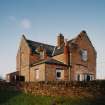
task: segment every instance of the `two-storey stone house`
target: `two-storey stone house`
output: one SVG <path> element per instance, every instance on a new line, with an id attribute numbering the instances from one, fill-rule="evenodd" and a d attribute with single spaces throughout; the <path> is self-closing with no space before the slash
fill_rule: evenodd
<path id="1" fill-rule="evenodd" d="M 66 80 L 77 81 L 85 81 L 92 80 L 96 79 L 96 59 L 97 55 L 96 51 L 91 42 L 85 31 L 83 31 L 74 38 L 74 39 L 69 40 L 65 40 L 64 36 L 60 33 L 57 37 L 57 45 L 55 46 L 42 43 L 34 41 L 28 39 L 23 35 L 21 40 L 19 48 L 17 53 L 16 62 L 17 67 L 16 68 L 19 76 L 25 77 L 24 78 L 24 80 L 27 81 L 33 81 L 31 82 L 38 81 L 52 81 L 61 80 L 68 81 Z"/>

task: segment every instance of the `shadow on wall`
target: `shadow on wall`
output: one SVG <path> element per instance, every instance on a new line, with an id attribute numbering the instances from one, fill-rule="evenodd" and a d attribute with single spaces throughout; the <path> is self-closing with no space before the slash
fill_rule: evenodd
<path id="1" fill-rule="evenodd" d="M 15 86 L 12 85 L 8 83 L 2 82 L 0 82 L 0 105 L 3 104 L 4 105 L 4 103 L 9 103 L 7 102 L 16 96 L 22 93 L 18 91 L 17 91 L 15 87 Z"/>

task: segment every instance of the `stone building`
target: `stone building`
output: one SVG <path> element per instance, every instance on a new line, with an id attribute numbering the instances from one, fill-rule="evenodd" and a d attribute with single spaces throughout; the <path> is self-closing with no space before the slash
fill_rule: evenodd
<path id="1" fill-rule="evenodd" d="M 96 79 L 96 60 L 97 54 L 95 49 L 85 31 L 81 31 L 74 39 L 69 40 L 65 40 L 64 36 L 60 33 L 57 37 L 57 45 L 55 46 L 42 43 L 34 41 L 28 39 L 23 35 L 21 40 L 20 45 L 18 50 L 16 60 L 17 64 L 17 72 L 19 72 L 19 76 L 25 77 L 24 78 L 24 80 L 27 81 L 33 81 L 31 82 L 38 81 L 53 81 L 60 80 L 69 81 L 67 80 L 74 81 L 87 81 Z"/>

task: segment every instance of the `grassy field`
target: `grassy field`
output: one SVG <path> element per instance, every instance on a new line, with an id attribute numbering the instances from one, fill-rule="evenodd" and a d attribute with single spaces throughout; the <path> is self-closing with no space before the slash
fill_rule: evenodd
<path id="1" fill-rule="evenodd" d="M 94 99 L 90 99 L 85 97 L 86 98 L 80 97 L 55 97 L 39 96 L 35 96 L 28 94 L 23 93 L 13 90 L 15 89 L 7 88 L 3 88 L 1 89 L 0 90 L 0 105 L 105 105 L 105 97 L 98 97 Z M 54 104 L 55 103 L 57 104 Z"/>

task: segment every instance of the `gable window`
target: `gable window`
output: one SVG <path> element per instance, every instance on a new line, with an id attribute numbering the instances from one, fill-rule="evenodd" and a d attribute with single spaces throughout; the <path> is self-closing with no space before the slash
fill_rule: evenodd
<path id="1" fill-rule="evenodd" d="M 40 58 L 40 59 L 44 59 L 45 52 L 46 52 L 43 46 L 44 45 L 40 45 L 36 48 L 36 52 L 39 54 Z"/>
<path id="2" fill-rule="evenodd" d="M 44 59 L 44 51 L 41 51 L 40 54 L 40 59 Z"/>
<path id="3" fill-rule="evenodd" d="M 64 70 L 56 69 L 56 79 L 59 80 L 64 78 Z"/>
<path id="4" fill-rule="evenodd" d="M 83 61 L 87 61 L 88 57 L 88 55 L 87 50 L 82 49 L 81 52 L 81 58 Z"/>

